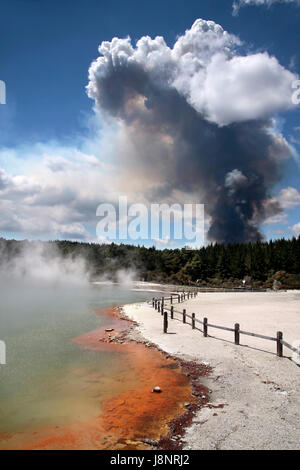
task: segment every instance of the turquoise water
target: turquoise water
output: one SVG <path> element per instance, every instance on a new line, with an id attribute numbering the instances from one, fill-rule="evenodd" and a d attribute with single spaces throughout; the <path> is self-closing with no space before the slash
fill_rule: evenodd
<path id="1" fill-rule="evenodd" d="M 6 342 L 6 365 L 0 365 L 0 431 L 10 432 L 65 422 L 74 418 L 75 409 L 79 419 L 93 414 L 98 411 L 101 396 L 109 393 L 112 377 L 122 371 L 122 359 L 116 352 L 94 351 L 82 348 L 71 342 L 72 338 L 109 324 L 110 318 L 95 314 L 96 309 L 133 302 L 144 301 L 153 297 L 152 293 L 131 290 L 127 287 L 103 285 L 84 287 L 56 287 L 43 284 L 35 287 L 23 285 L 1 285 L 0 326 L 0 339 Z"/>

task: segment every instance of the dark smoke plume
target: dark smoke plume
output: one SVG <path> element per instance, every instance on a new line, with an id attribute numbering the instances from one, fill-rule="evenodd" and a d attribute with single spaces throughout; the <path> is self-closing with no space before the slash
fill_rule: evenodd
<path id="1" fill-rule="evenodd" d="M 288 107 L 287 100 L 273 103 L 267 90 L 271 79 L 286 93 L 293 75 L 279 65 L 276 59 L 265 54 L 258 54 L 250 56 L 237 56 L 235 50 L 240 41 L 226 32 L 218 25 L 198 19 L 191 29 L 178 39 L 173 49 L 169 48 L 162 38 L 142 38 L 134 49 L 129 39 L 114 39 L 110 42 L 103 42 L 99 49 L 102 55 L 91 66 L 88 93 L 95 101 L 97 109 L 116 119 L 123 133 L 136 151 L 131 153 L 120 147 L 120 152 L 130 168 L 136 168 L 140 171 L 152 171 L 156 178 L 147 197 L 162 200 L 178 190 L 185 194 L 198 194 L 198 203 L 205 203 L 205 209 L 211 218 L 208 239 L 219 242 L 242 242 L 262 239 L 259 226 L 266 218 L 279 212 L 281 208 L 271 196 L 271 190 L 281 177 L 283 161 L 291 154 L 288 145 L 281 135 L 275 133 L 271 114 Z M 254 84 L 241 72 L 255 61 L 260 75 L 264 72 L 266 77 L 254 86 L 260 88 L 261 100 L 265 99 L 265 103 L 255 102 L 257 90 L 253 88 Z M 232 103 L 225 100 L 229 77 L 239 85 L 227 92 L 236 98 Z"/>

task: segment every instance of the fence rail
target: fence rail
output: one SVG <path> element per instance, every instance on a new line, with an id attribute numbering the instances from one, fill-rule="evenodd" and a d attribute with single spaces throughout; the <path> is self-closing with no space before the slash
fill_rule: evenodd
<path id="1" fill-rule="evenodd" d="M 194 298 L 197 296 L 197 291 L 179 293 L 173 294 L 169 297 L 152 298 L 152 305 L 163 317 L 163 329 L 164 333 L 167 333 L 168 327 L 168 312 L 170 312 L 170 318 L 174 320 L 174 312 L 182 316 L 182 322 L 185 323 L 188 317 L 191 321 L 192 329 L 195 329 L 195 324 L 198 323 L 203 326 L 203 337 L 208 337 L 208 328 L 213 328 L 233 332 L 234 334 L 234 342 L 236 345 L 240 345 L 240 335 L 246 335 L 276 342 L 276 353 L 278 357 L 283 357 L 283 346 L 300 355 L 300 350 L 294 347 L 285 341 L 283 339 L 283 333 L 277 330 L 276 337 L 272 337 L 256 333 L 245 331 L 240 329 L 240 325 L 236 323 L 233 328 L 208 323 L 208 320 L 205 316 L 202 321 L 196 317 L 196 313 L 188 314 L 184 308 L 182 311 L 175 309 L 173 303 L 177 300 L 178 304 L 187 299 Z M 169 307 L 165 305 L 166 300 L 171 302 Z"/>

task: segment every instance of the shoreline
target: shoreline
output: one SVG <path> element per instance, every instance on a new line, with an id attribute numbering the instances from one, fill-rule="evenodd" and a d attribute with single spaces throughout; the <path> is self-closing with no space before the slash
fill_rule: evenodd
<path id="1" fill-rule="evenodd" d="M 120 336 L 128 341 L 142 344 L 147 348 L 155 350 L 162 354 L 168 360 L 174 361 L 180 368 L 183 374 L 187 376 L 191 387 L 192 401 L 187 403 L 182 403 L 183 407 L 182 413 L 167 422 L 167 426 L 169 430 L 167 436 L 162 436 L 156 441 L 146 438 L 147 442 L 152 449 L 163 450 L 182 450 L 184 443 L 183 439 L 187 428 L 192 422 L 195 413 L 205 406 L 212 407 L 208 399 L 211 392 L 208 387 L 198 380 L 210 375 L 212 370 L 208 365 L 192 361 L 186 361 L 174 355 L 169 354 L 156 344 L 152 343 L 145 338 L 141 336 L 139 332 L 138 323 L 128 318 L 124 310 L 129 306 L 138 305 L 134 303 L 123 306 L 118 308 L 120 318 L 131 322 L 134 327 L 123 331 Z M 223 403 L 216 407 L 224 407 Z"/>
<path id="2" fill-rule="evenodd" d="M 160 366 L 173 369 L 179 369 L 180 374 L 187 377 L 187 381 L 191 390 L 191 396 L 189 402 L 178 402 L 179 407 L 182 407 L 181 411 L 177 411 L 174 416 L 165 420 L 164 416 L 156 416 L 161 423 L 160 427 L 161 433 L 156 440 L 147 436 L 140 441 L 146 445 L 146 450 L 156 449 L 161 450 L 182 450 L 184 443 L 183 438 L 186 429 L 192 422 L 194 415 L 198 411 L 204 406 L 213 407 L 209 402 L 209 397 L 211 390 L 201 382 L 199 382 L 199 378 L 207 377 L 211 372 L 211 368 L 207 365 L 198 363 L 194 361 L 185 361 L 173 355 L 168 354 L 155 344 L 150 342 L 143 338 L 139 338 L 137 333 L 138 329 L 138 323 L 126 317 L 125 308 L 136 305 L 136 303 L 132 303 L 122 306 L 118 306 L 109 308 L 109 313 L 113 320 L 105 329 L 114 329 L 103 336 L 100 340 L 97 334 L 97 342 L 119 344 L 133 343 L 154 351 L 162 355 L 166 361 L 167 364 Z M 124 328 L 114 328 L 115 322 L 117 322 L 117 326 L 121 326 L 120 321 L 128 324 Z M 219 404 L 218 408 L 224 406 L 224 404 Z M 168 365 L 169 360 L 173 362 Z M 165 393 L 164 389 L 161 393 Z M 89 343 L 88 347 L 92 346 Z"/>
<path id="3" fill-rule="evenodd" d="M 275 345 L 272 341 L 269 350 L 262 341 L 249 337 L 243 347 L 234 345 L 231 337 L 226 337 L 227 332 L 206 338 L 197 330 L 192 330 L 189 324 L 182 324 L 182 318 L 169 319 L 168 335 L 162 332 L 162 317 L 147 301 L 98 309 L 98 314 L 105 311 L 111 320 L 107 325 L 72 339 L 79 347 L 119 354 L 126 358 L 127 364 L 118 380 L 121 386 L 101 401 L 102 414 L 81 422 L 76 421 L 66 426 L 55 426 L 37 429 L 31 436 L 14 436 L 1 434 L 1 439 L 16 449 L 81 449 L 96 448 L 104 450 L 173 450 L 300 449 L 300 368 L 286 358 L 277 358 L 273 350 Z M 256 333 L 269 333 L 269 329 L 286 325 L 287 340 L 292 341 L 291 334 L 300 335 L 300 314 L 299 310 L 300 290 L 286 293 L 238 293 L 198 294 L 197 298 L 184 301 L 176 309 L 186 308 L 188 313 L 199 312 L 208 316 L 213 323 L 229 325 L 233 319 L 238 319 L 246 330 L 257 323 Z M 162 393 L 151 393 L 154 386 L 162 387 Z M 263 314 L 263 319 L 257 309 L 258 304 Z"/>
<path id="4" fill-rule="evenodd" d="M 85 347 L 99 349 L 99 342 L 101 343 L 100 350 L 105 343 L 110 347 L 113 345 L 121 345 L 123 347 L 131 343 L 137 346 L 141 345 L 147 355 L 149 349 L 162 355 L 166 363 L 159 367 L 170 369 L 178 369 L 179 374 L 186 377 L 188 386 L 191 390 L 190 398 L 189 402 L 177 400 L 177 411 L 167 418 L 161 414 L 157 416 L 159 431 L 155 439 L 149 435 L 150 430 L 145 432 L 145 437 L 140 439 L 140 443 L 146 446 L 131 447 L 134 449 L 142 448 L 146 450 L 156 449 L 161 450 L 181 450 L 184 444 L 183 437 L 186 429 L 192 422 L 195 413 L 204 406 L 211 406 L 208 399 L 211 391 L 206 386 L 199 382 L 199 377 L 207 377 L 211 372 L 211 368 L 207 365 L 197 363 L 193 361 L 185 361 L 169 354 L 164 351 L 155 344 L 148 341 L 144 338 L 139 338 L 137 334 L 138 328 L 138 323 L 127 317 L 124 310 L 129 307 L 136 305 L 136 303 L 130 303 L 122 306 L 116 306 L 108 308 L 109 315 L 112 319 L 112 323 L 102 329 L 102 335 L 99 339 L 99 334 L 100 330 L 95 330 L 91 332 L 74 339 L 73 341 Z M 137 417 L 139 419 L 141 410 L 138 410 Z M 162 394 L 166 393 L 166 388 L 163 387 Z M 127 442 L 133 437 L 127 436 Z M 96 333 L 95 344 L 93 338 Z M 158 395 L 154 393 L 153 397 Z M 120 400 L 121 396 L 116 398 Z"/>
<path id="5" fill-rule="evenodd" d="M 183 449 L 207 450 L 218 449 L 230 450 L 243 449 L 257 450 L 264 449 L 300 449 L 300 368 L 288 358 L 288 351 L 284 351 L 284 358 L 278 358 L 274 351 L 275 344 L 250 337 L 243 340 L 243 346 L 234 346 L 232 337 L 226 337 L 225 332 L 205 339 L 199 331 L 191 330 L 190 324 L 183 325 L 180 319 L 169 320 L 168 335 L 162 332 L 162 316 L 147 303 L 132 304 L 123 307 L 125 317 L 139 324 L 130 333 L 131 338 L 150 342 L 167 355 L 183 361 L 207 365 L 213 370 L 208 376 L 201 378 L 202 384 L 212 391 L 210 401 L 194 412 L 194 417 L 187 425 L 183 440 Z M 197 298 L 183 302 L 179 308 L 186 308 L 188 313 L 201 311 L 216 324 L 226 325 L 234 318 L 242 324 L 245 329 L 263 334 L 282 329 L 288 342 L 300 337 L 300 316 L 299 309 L 300 291 L 233 294 L 198 294 Z"/>
<path id="6" fill-rule="evenodd" d="M 198 400 L 196 396 L 192 396 L 191 380 L 183 370 L 185 366 L 170 356 L 168 357 L 152 344 L 129 339 L 130 333 L 137 327 L 132 321 L 124 318 L 123 307 L 114 306 L 98 310 L 97 314 L 106 313 L 111 321 L 103 327 L 73 338 L 72 342 L 85 349 L 121 355 L 122 368 L 121 375 L 112 378 L 112 394 L 101 398 L 101 413 L 79 422 L 75 417 L 72 423 L 35 428 L 29 432 L 25 429 L 20 433 L 1 434 L 2 449 L 43 450 L 76 449 L 123 450 L 150 450 L 159 443 L 176 448 L 180 448 L 180 443 L 171 439 L 183 425 L 179 420 L 184 414 L 186 419 L 189 412 L 183 405 L 189 402 L 189 407 L 195 407 Z M 152 393 L 155 386 L 161 386 L 162 393 Z M 171 421 L 175 427 L 171 436 L 169 427 Z M 195 370 L 189 369 L 190 376 L 195 374 Z M 87 379 L 95 382 L 96 376 Z M 202 396 L 206 392 L 204 388 L 201 392 Z"/>

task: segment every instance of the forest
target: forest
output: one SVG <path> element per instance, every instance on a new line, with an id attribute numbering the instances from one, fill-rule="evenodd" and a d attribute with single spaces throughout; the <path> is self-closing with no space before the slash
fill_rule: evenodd
<path id="1" fill-rule="evenodd" d="M 137 280 L 186 285 L 221 286 L 240 286 L 244 278 L 248 286 L 257 287 L 300 288 L 300 237 L 287 240 L 283 239 L 240 244 L 211 244 L 200 249 L 191 249 L 187 247 L 179 249 L 159 249 L 152 247 L 137 246 L 124 244 L 102 244 L 65 241 L 53 241 L 47 242 L 6 240 L 0 237 L 0 265 L 4 265 L 13 259 L 21 255 L 24 249 L 33 250 L 36 244 L 41 244 L 45 247 L 54 247 L 56 252 L 63 258 L 84 258 L 92 280 L 105 278 L 115 280 L 118 272 L 131 270 Z"/>

